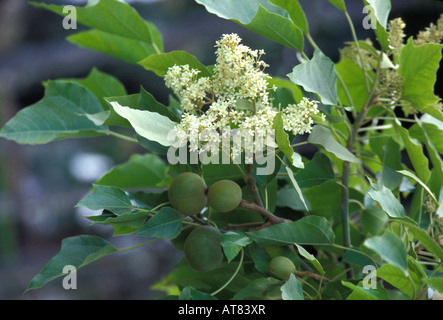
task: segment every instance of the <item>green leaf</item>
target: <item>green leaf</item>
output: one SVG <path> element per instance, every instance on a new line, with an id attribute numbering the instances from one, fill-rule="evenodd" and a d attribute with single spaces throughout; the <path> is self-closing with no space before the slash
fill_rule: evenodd
<path id="1" fill-rule="evenodd" d="M 134 109 L 139 109 L 138 104 L 139 94 L 129 94 L 131 95 L 115 96 L 108 96 L 105 100 L 107 104 L 107 110 L 103 112 L 96 114 L 90 114 L 84 115 L 91 119 L 97 125 L 118 126 L 131 128 L 131 125 L 128 120 L 122 117 L 115 112 L 110 102 L 114 101 L 120 104 L 120 105 L 127 106 Z"/>
<path id="2" fill-rule="evenodd" d="M 415 171 L 419 179 L 426 184 L 431 174 L 429 167 L 429 162 L 427 157 L 423 153 L 423 147 L 419 142 L 414 139 L 410 137 L 408 129 L 403 128 L 400 124 L 395 121 L 394 123 L 394 127 L 396 131 L 400 136 L 405 146 L 408 155 L 411 161 Z"/>
<path id="3" fill-rule="evenodd" d="M 428 193 L 433 199 L 437 204 L 438 202 L 438 201 L 435 196 L 432 192 L 423 181 L 422 181 L 414 174 L 406 170 L 398 170 L 397 172 L 401 174 L 411 178 L 421 185 Z"/>
<path id="4" fill-rule="evenodd" d="M 176 285 L 181 288 L 189 286 L 203 292 L 213 292 L 225 284 L 232 276 L 238 267 L 238 263 L 223 263 L 218 269 L 207 272 L 200 272 L 195 270 L 189 266 L 185 259 L 182 259 L 175 267 L 174 271 L 166 276 L 164 280 Z M 242 290 L 251 280 L 245 276 L 244 272 L 241 268 L 234 279 L 220 293 L 216 295 L 220 300 L 225 299 L 231 299 L 233 295 Z"/>
<path id="5" fill-rule="evenodd" d="M 419 140 L 420 142 L 425 143 L 427 139 L 431 140 L 433 145 L 440 154 L 443 154 L 443 121 L 438 120 L 428 114 L 424 114 L 420 119 L 423 129 L 422 131 L 418 125 L 419 124 L 415 124 L 411 127 L 409 129 L 410 136 Z M 427 133 L 428 137 L 425 137 L 423 130 Z"/>
<path id="6" fill-rule="evenodd" d="M 278 190 L 277 205 L 279 207 L 287 207 L 297 211 L 302 211 L 306 210 L 305 204 L 303 202 L 300 198 L 297 193 L 293 188 L 288 185 L 286 185 Z M 306 204 L 309 212 L 311 209 L 309 202 L 308 203 L 306 199 Z"/>
<path id="7" fill-rule="evenodd" d="M 289 16 L 294 24 L 299 28 L 300 28 L 305 35 L 309 33 L 309 27 L 307 19 L 303 10 L 301 6 L 300 5 L 298 0 L 271 0 L 271 2 L 280 7 L 286 10 L 289 14 Z"/>
<path id="8" fill-rule="evenodd" d="M 81 47 L 89 49 L 132 63 L 137 63 L 148 56 L 158 53 L 153 46 L 146 42 L 140 40 L 124 37 L 94 29 L 92 30 L 78 33 L 68 37 L 67 40 Z"/>
<path id="9" fill-rule="evenodd" d="M 335 175 L 332 168 L 330 159 L 321 152 L 316 152 L 312 160 L 307 163 L 304 169 L 299 171 L 295 176 L 300 187 L 303 188 L 309 188 L 313 186 L 321 184 L 325 182 L 330 181 L 335 179 Z"/>
<path id="10" fill-rule="evenodd" d="M 386 52 L 388 52 L 392 50 L 392 48 L 390 45 L 389 34 L 386 30 L 380 23 L 377 19 L 376 27 L 374 30 L 374 32 L 377 38 L 378 43 L 379 43 L 382 50 Z"/>
<path id="11" fill-rule="evenodd" d="M 128 193 L 128 196 L 131 200 L 134 206 L 147 209 L 152 209 L 156 207 L 169 201 L 168 190 L 165 190 L 159 193 L 158 190 L 154 190 L 151 192 L 147 192 L 139 191 Z"/>
<path id="12" fill-rule="evenodd" d="M 368 97 L 368 92 L 365 79 L 365 74 L 359 65 L 358 65 L 351 59 L 342 59 L 339 63 L 334 66 L 336 70 L 343 80 L 350 95 L 354 105 L 353 106 L 349 100 L 341 83 L 337 81 L 338 96 L 342 104 L 355 107 L 356 111 L 360 112 L 365 104 Z"/>
<path id="13" fill-rule="evenodd" d="M 77 22 L 91 28 L 124 37 L 147 42 L 157 46 L 159 50 L 162 49 L 162 44 L 158 42 L 158 32 L 153 25 L 148 23 L 140 17 L 136 10 L 127 4 L 117 0 L 101 0 L 93 6 L 76 7 L 76 18 Z M 44 8 L 63 16 L 65 15 L 63 12 L 64 6 L 50 5 L 39 3 L 31 3 L 36 7 Z"/>
<path id="14" fill-rule="evenodd" d="M 168 135 L 174 128 L 175 130 L 176 123 L 172 121 L 168 118 L 155 112 L 151 112 L 146 110 L 142 110 L 132 109 L 125 106 L 121 106 L 117 101 L 110 101 L 110 103 L 117 114 L 122 117 L 128 120 L 136 132 L 141 136 L 151 141 L 157 142 L 164 146 L 170 146 L 174 143 L 173 139 L 169 140 Z"/>
<path id="15" fill-rule="evenodd" d="M 260 246 L 285 245 L 292 245 L 294 242 L 300 245 L 331 244 L 334 240 L 334 235 L 330 223 L 324 217 L 312 216 L 307 216 L 305 217 L 293 222 L 277 224 L 260 230 L 246 233 Z"/>
<path id="16" fill-rule="evenodd" d="M 162 207 L 160 211 L 147 221 L 147 223 L 134 234 L 147 237 L 160 237 L 164 238 L 173 239 L 179 235 L 182 227 L 182 223 L 180 215 L 173 209 L 169 207 Z"/>
<path id="17" fill-rule="evenodd" d="M 387 230 L 380 236 L 376 236 L 365 240 L 364 245 L 368 248 L 374 250 L 381 258 L 394 266 L 399 268 L 405 275 L 408 275 L 407 253 L 405 245 L 399 236 L 398 236 L 391 231 Z"/>
<path id="18" fill-rule="evenodd" d="M 148 92 L 142 87 L 141 87 L 139 95 L 138 105 L 138 109 L 150 111 L 159 113 L 159 114 L 167 117 L 171 120 L 175 122 L 179 122 L 180 118 L 178 115 L 173 112 L 171 108 L 169 108 L 156 100 L 154 96 Z"/>
<path id="19" fill-rule="evenodd" d="M 399 200 L 395 197 L 391 190 L 382 185 L 375 184 L 370 181 L 371 187 L 372 187 L 368 192 L 369 196 L 375 201 L 379 203 L 383 210 L 391 217 L 397 218 L 405 216 L 405 211 L 403 206 Z"/>
<path id="20" fill-rule="evenodd" d="M 374 14 L 377 20 L 384 29 L 386 29 L 389 15 L 391 8 L 391 1 L 389 0 L 365 0 L 366 3 L 370 5 L 373 9 L 374 10 L 373 14 Z"/>
<path id="21" fill-rule="evenodd" d="M 115 77 L 100 71 L 95 68 L 93 68 L 86 78 L 82 79 L 68 79 L 65 81 L 75 82 L 81 85 L 93 93 L 100 101 L 104 110 L 108 110 L 110 108 L 108 103 L 105 99 L 106 97 L 115 96 L 123 96 L 127 94 L 126 90 L 122 83 Z"/>
<path id="22" fill-rule="evenodd" d="M 139 110 L 144 110 L 157 113 L 168 118 L 172 121 L 177 122 L 179 121 L 179 116 L 174 112 L 172 108 L 169 108 L 156 100 L 154 96 L 141 87 L 139 94 L 135 94 L 118 96 L 108 95 L 105 100 L 107 105 L 106 109 L 110 109 L 108 111 L 92 115 L 85 115 L 98 125 L 102 124 L 116 126 L 131 127 L 130 122 L 116 113 L 112 107 L 111 102 L 116 102 L 122 106 L 126 106 L 132 109 Z M 141 144 L 145 142 L 149 143 L 145 141 L 140 141 Z M 151 146 L 153 142 L 150 140 Z"/>
<path id="23" fill-rule="evenodd" d="M 200 70 L 199 77 L 210 77 L 212 72 L 197 60 L 197 58 L 185 51 L 173 51 L 168 53 L 163 53 L 152 55 L 146 58 L 138 63 L 146 69 L 154 72 L 158 75 L 163 77 L 167 72 L 169 68 L 175 65 L 189 65 L 189 67 L 195 69 Z"/>
<path id="24" fill-rule="evenodd" d="M 443 45 L 437 44 L 424 44 L 419 46 L 415 46 L 411 37 L 401 51 L 399 61 L 399 66 L 398 73 L 404 78 L 403 82 L 402 99 L 409 101 L 416 110 L 429 114 L 443 122 L 443 114 L 432 105 L 440 99 L 434 93 L 434 88 L 436 81 L 436 77 L 442 55 L 441 53 Z"/>
<path id="25" fill-rule="evenodd" d="M 218 300 L 218 299 L 209 294 L 199 291 L 189 286 L 183 288 L 179 295 L 178 299 L 181 300 Z"/>
<path id="26" fill-rule="evenodd" d="M 282 88 L 287 89 L 291 92 L 293 97 L 297 103 L 301 101 L 303 97 L 303 94 L 299 87 L 293 83 L 288 79 L 281 78 L 277 77 L 272 77 L 272 78 L 268 80 L 269 87 L 272 87 L 274 84 L 277 88 L 284 89 Z M 272 90 L 271 93 L 272 95 Z"/>
<path id="27" fill-rule="evenodd" d="M 369 24 L 373 25 L 375 21 L 375 27 L 373 30 L 376 36 L 381 48 L 384 52 L 388 52 L 392 51 L 392 47 L 390 45 L 389 33 L 386 31 L 390 8 L 391 8 L 390 0 L 383 1 L 377 0 L 372 1 L 363 1 L 365 6 L 365 10 L 363 11 L 368 15 L 363 19 L 369 19 Z M 375 55 L 377 54 L 373 47 L 369 46 L 373 52 Z M 390 60 L 386 60 L 391 67 L 392 63 Z M 394 56 L 394 60 L 396 60 L 398 56 Z M 368 5 L 371 8 L 367 8 Z M 366 43 L 364 46 L 368 46 Z M 369 2 L 372 4 L 367 4 Z"/>
<path id="28" fill-rule="evenodd" d="M 322 266 L 315 256 L 311 254 L 307 251 L 301 246 L 296 243 L 294 245 L 296 246 L 298 251 L 301 256 L 305 258 L 309 261 L 322 276 L 323 274 L 324 276 L 325 272 Z"/>
<path id="29" fill-rule="evenodd" d="M 335 215 L 342 210 L 340 209 L 342 194 L 342 187 L 334 181 L 329 181 L 324 183 L 307 188 L 306 187 L 303 191 L 306 199 L 310 205 L 310 211 L 311 213 L 327 217 L 329 218 Z"/>
<path id="30" fill-rule="evenodd" d="M 378 235 L 385 230 L 386 227 L 389 220 L 388 216 L 386 214 L 383 210 L 376 208 L 368 208 L 363 211 L 361 215 L 363 232 L 373 236 Z"/>
<path id="31" fill-rule="evenodd" d="M 414 286 L 415 284 L 411 282 L 410 278 L 406 275 L 398 268 L 390 264 L 386 264 L 377 269 L 377 277 L 384 280 L 409 296 L 409 297 L 413 298 L 414 294 Z"/>
<path id="32" fill-rule="evenodd" d="M 310 143 L 322 146 L 325 150 L 333 154 L 338 158 L 342 160 L 351 162 L 356 163 L 360 163 L 360 160 L 345 147 L 336 141 L 331 132 L 328 128 L 318 125 L 313 127 L 312 131 L 309 136 L 308 140 Z"/>
<path id="33" fill-rule="evenodd" d="M 377 289 L 366 289 L 359 285 L 358 286 L 346 281 L 341 281 L 342 284 L 347 287 L 353 290 L 351 294 L 348 296 L 347 300 L 388 300 L 388 297 L 386 292 L 381 286 L 377 286 Z"/>
<path id="34" fill-rule="evenodd" d="M 303 50 L 304 44 L 303 33 L 292 20 L 288 19 L 288 13 L 281 8 L 273 4 L 268 0 L 251 0 L 247 1 L 227 0 L 222 1 L 212 0 L 196 0 L 196 2 L 205 6 L 208 12 L 212 13 L 224 19 L 227 19 L 235 22 L 250 30 L 281 44 L 300 51 Z"/>
<path id="35" fill-rule="evenodd" d="M 426 279 L 426 283 L 435 290 L 439 291 L 440 293 L 443 292 L 443 277 L 434 277 Z"/>
<path id="36" fill-rule="evenodd" d="M 164 161 L 156 155 L 150 154 L 138 155 L 136 154 L 131 156 L 128 161 L 120 165 L 116 166 L 102 176 L 95 184 L 100 185 L 114 186 L 123 189 L 146 188 L 154 188 L 163 187 L 162 183 L 167 176 L 166 171 L 167 171 L 167 167 Z"/>
<path id="37" fill-rule="evenodd" d="M 373 265 L 374 262 L 357 247 L 352 247 L 353 251 L 347 250 L 346 251 L 343 256 L 342 261 L 353 265 L 358 267 L 362 269 L 366 266 L 369 265 Z M 352 234 L 351 237 L 352 239 Z"/>
<path id="38" fill-rule="evenodd" d="M 143 211 L 137 211 L 133 210 L 135 211 L 122 213 L 118 215 L 115 215 L 106 211 L 102 214 L 98 216 L 88 216 L 87 218 L 92 221 L 96 224 L 110 225 L 114 228 L 113 237 L 123 235 L 130 234 L 142 227 L 146 220 L 148 213 Z"/>
<path id="39" fill-rule="evenodd" d="M 293 83 L 303 87 L 306 91 L 314 93 L 318 95 L 322 103 L 326 105 L 334 105 L 338 104 L 337 89 L 337 83 L 336 85 L 337 77 L 335 71 L 334 64 L 332 60 L 326 56 L 320 51 L 316 49 L 312 59 L 295 66 L 292 71 L 288 76 Z"/>
<path id="40" fill-rule="evenodd" d="M 346 8 L 345 1 L 343 0 L 328 0 L 328 1 L 341 11 L 344 12 L 346 12 Z"/>
<path id="41" fill-rule="evenodd" d="M 133 211 L 133 206 L 129 198 L 126 193 L 122 190 L 118 188 L 111 186 L 94 185 L 92 194 L 87 197 L 79 202 L 76 206 L 79 207 L 86 207 L 93 210 L 99 210 L 104 209 L 112 212 L 119 215 Z"/>
<path id="42" fill-rule="evenodd" d="M 442 261 L 443 261 L 443 249 L 425 230 L 414 224 L 408 221 L 404 220 L 395 220 L 407 227 L 409 230 L 413 232 L 418 241 L 420 241 L 423 246 L 430 252 L 431 252 Z"/>
<path id="43" fill-rule="evenodd" d="M 242 24 L 242 26 L 248 29 L 283 45 L 296 50 L 302 51 L 304 47 L 304 40 L 302 31 L 289 19 L 278 14 L 273 13 L 264 8 L 262 5 L 259 5 L 258 11 L 251 22 L 247 24 Z"/>
<path id="44" fill-rule="evenodd" d="M 229 262 L 230 262 L 235 258 L 242 248 L 252 243 L 252 240 L 246 235 L 242 232 L 238 231 L 229 231 L 224 233 L 223 233 L 220 239 L 223 250 Z"/>
<path id="45" fill-rule="evenodd" d="M 290 144 L 289 138 L 288 134 L 284 131 L 283 124 L 283 119 L 280 111 L 275 116 L 273 122 L 273 128 L 275 132 L 275 140 L 277 144 L 279 149 L 283 152 L 286 157 L 291 163 L 294 166 L 298 168 L 304 168 L 304 164 L 301 160 L 301 158 L 293 149 Z"/>
<path id="46" fill-rule="evenodd" d="M 19 111 L 13 118 L 8 121 L 0 131 L 0 137 L 15 141 L 20 144 L 42 144 L 61 139 L 85 137 L 92 137 L 106 134 L 106 128 L 97 126 L 91 121 L 81 115 L 87 113 L 96 113 L 103 110 L 99 100 L 93 93 L 80 84 L 60 80 L 58 81 L 47 81 L 46 86 L 45 95 L 40 101 Z"/>
<path id="47" fill-rule="evenodd" d="M 267 278 L 259 278 L 249 282 L 244 288 L 236 293 L 232 298 L 232 300 L 265 300 L 269 299 L 272 300 L 281 299 L 281 290 L 280 292 L 281 285 L 281 281 L 275 278 L 271 277 Z"/>
<path id="48" fill-rule="evenodd" d="M 48 282 L 63 275 L 64 266 L 71 265 L 78 269 L 100 258 L 104 257 L 117 251 L 117 249 L 108 242 L 101 238 L 96 236 L 84 235 L 79 235 L 81 236 L 70 237 L 63 240 L 62 242 L 60 251 L 51 259 L 41 272 L 32 279 L 26 290 L 27 291 L 33 289 L 40 288 Z"/>
<path id="49" fill-rule="evenodd" d="M 378 179 L 378 183 L 384 185 L 389 189 L 394 190 L 398 188 L 401 184 L 404 178 L 397 172 L 394 170 L 402 169 L 400 146 L 391 138 L 386 139 L 388 140 L 382 141 L 378 141 L 378 145 L 382 144 L 382 151 L 377 153 L 379 157 L 383 164 L 382 170 L 379 172 Z M 379 139 L 371 139 L 374 140 L 381 140 Z M 372 145 L 376 145 L 374 142 Z"/>
<path id="50" fill-rule="evenodd" d="M 210 186 L 216 182 L 220 180 L 227 179 L 240 182 L 243 181 L 242 175 L 238 167 L 234 164 L 222 164 L 224 163 L 217 164 L 213 163 L 209 163 L 202 166 L 202 175 L 207 185 Z M 245 169 L 241 167 L 243 171 Z"/>
<path id="51" fill-rule="evenodd" d="M 294 188 L 299 198 L 302 202 L 306 210 L 309 210 L 304 196 L 302 191 L 299 186 L 294 176 L 294 174 L 291 168 L 287 165 L 285 165 L 286 172 L 288 173 L 288 176 L 290 180 L 291 184 Z"/>
<path id="52" fill-rule="evenodd" d="M 417 124 L 420 129 L 422 132 L 424 139 L 424 144 L 426 145 L 426 149 L 434 169 L 436 172 L 440 182 L 443 186 L 443 162 L 435 146 L 434 145 L 432 140 L 426 130 L 421 120 L 417 119 Z M 434 198 L 437 203 L 438 201 Z"/>
<path id="53" fill-rule="evenodd" d="M 281 287 L 282 297 L 283 300 L 304 300 L 304 298 L 302 286 L 301 282 L 296 278 L 294 274 L 291 274 L 287 282 Z"/>

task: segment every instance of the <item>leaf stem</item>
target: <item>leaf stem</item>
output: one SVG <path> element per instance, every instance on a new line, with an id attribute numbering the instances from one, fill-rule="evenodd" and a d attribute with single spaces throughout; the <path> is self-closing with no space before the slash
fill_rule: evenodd
<path id="1" fill-rule="evenodd" d="M 310 143 L 306 140 L 307 141 L 298 142 L 300 143 L 291 144 L 291 147 L 297 147 L 303 145 L 309 144 Z"/>
<path id="2" fill-rule="evenodd" d="M 349 221 L 349 188 L 348 190 L 350 171 L 350 162 L 344 160 L 343 165 L 342 181 L 343 189 L 342 193 L 341 212 L 341 216 L 343 232 L 343 243 L 345 247 L 350 248 L 351 246 L 350 226 Z M 354 146 L 358 132 L 364 120 L 375 95 L 376 89 L 381 67 L 382 52 L 381 52 L 378 59 L 378 64 L 375 78 L 372 89 L 362 109 L 359 113 L 354 123 L 353 122 L 352 130 L 347 143 L 347 149 L 351 152 L 353 152 Z M 348 278 L 353 278 L 353 271 L 351 268 L 348 274 Z"/>
<path id="3" fill-rule="evenodd" d="M 345 250 L 357 253 L 362 255 L 370 259 L 373 264 L 377 269 L 378 267 L 378 265 L 372 257 L 365 253 L 361 251 L 348 247 L 343 246 L 333 243 L 332 242 L 331 246 L 336 248 Z"/>
<path id="4" fill-rule="evenodd" d="M 210 294 L 212 296 L 216 295 L 229 285 L 236 276 L 238 273 L 243 263 L 244 254 L 244 250 L 242 248 L 241 250 L 241 254 L 239 263 L 237 267 L 237 268 L 234 273 L 228 281 L 221 287 L 217 290 Z"/>
<path id="5" fill-rule="evenodd" d="M 127 251 L 146 245 L 152 243 L 161 239 L 163 238 L 156 238 L 154 239 L 153 239 L 149 241 L 136 245 L 130 247 L 119 249 L 116 251 L 119 252 Z"/>
<path id="6" fill-rule="evenodd" d="M 259 193 L 258 189 L 256 185 L 256 180 L 254 176 L 254 166 L 251 164 L 245 164 L 246 170 L 247 168 L 246 178 L 246 182 L 251 192 L 251 196 L 255 204 L 259 206 L 264 207 L 263 202 Z"/>
<path id="7" fill-rule="evenodd" d="M 117 133 L 118 132 L 108 130 L 107 133 L 112 136 L 128 141 L 136 143 L 138 143 L 138 140 L 129 136 L 123 134 Z"/>
<path id="8" fill-rule="evenodd" d="M 361 67 L 364 74 L 365 83 L 368 94 L 370 91 L 368 77 L 364 63 L 363 57 L 362 57 L 355 29 L 351 18 L 346 9 L 345 11 L 345 15 L 349 25 L 352 35 L 357 51 L 357 55 L 360 61 Z"/>
<path id="9" fill-rule="evenodd" d="M 264 217 L 272 224 L 276 224 L 280 223 L 291 222 L 291 220 L 290 220 L 276 216 L 267 210 L 262 206 L 259 206 L 258 204 L 246 201 L 247 200 L 242 199 L 240 202 L 239 206 L 242 207 L 246 208 L 259 213 Z"/>

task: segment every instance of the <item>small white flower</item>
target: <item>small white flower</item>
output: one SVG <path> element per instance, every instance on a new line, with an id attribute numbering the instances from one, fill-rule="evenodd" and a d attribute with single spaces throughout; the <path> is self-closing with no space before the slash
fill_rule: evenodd
<path id="1" fill-rule="evenodd" d="M 263 143 L 259 140 L 264 138 L 268 130 L 273 128 L 274 118 L 281 106 L 274 107 L 269 96 L 269 90 L 277 91 L 275 84 L 269 89 L 268 79 L 272 78 L 263 70 L 270 65 L 259 59 L 266 53 L 262 50 L 252 50 L 247 46 L 240 44 L 241 38 L 235 34 L 225 34 L 216 43 L 216 63 L 214 67 L 214 73 L 212 77 L 199 77 L 200 71 L 192 68 L 188 65 L 170 67 L 165 76 L 165 83 L 179 98 L 183 111 L 181 122 L 177 126 L 187 138 L 190 143 L 191 151 L 213 151 L 217 146 L 221 147 L 221 139 L 229 137 L 231 129 L 239 129 L 245 139 L 241 147 L 234 144 L 231 154 L 233 158 L 237 157 L 245 150 L 247 162 L 252 160 L 250 153 L 263 150 Z M 304 98 L 297 104 L 290 105 L 283 109 L 282 114 L 284 130 L 297 134 L 303 134 L 311 131 L 313 122 L 311 116 L 319 112 L 317 102 Z M 237 110 L 237 103 L 241 100 L 245 100 L 247 104 L 242 104 L 242 108 Z M 249 101 L 251 108 L 246 107 Z M 251 140 L 254 136 L 256 141 Z"/>

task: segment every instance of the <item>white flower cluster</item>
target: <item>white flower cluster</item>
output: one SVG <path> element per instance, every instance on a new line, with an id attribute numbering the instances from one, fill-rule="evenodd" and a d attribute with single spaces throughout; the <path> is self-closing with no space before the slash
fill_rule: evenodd
<path id="1" fill-rule="evenodd" d="M 247 46 L 240 44 L 241 40 L 237 34 L 226 34 L 215 44 L 217 60 L 211 77 L 200 77 L 200 71 L 189 67 L 189 65 L 174 66 L 169 69 L 164 78 L 166 86 L 172 89 L 180 101 L 183 113 L 181 120 L 176 129 L 180 133 L 179 138 L 190 142 L 191 150 L 208 151 L 214 146 L 220 146 L 222 138 L 229 134 L 231 130 L 237 130 L 254 138 L 250 144 L 246 143 L 244 147 L 248 148 L 254 152 L 263 150 L 263 144 L 259 138 L 266 136 L 268 130 L 272 129 L 274 117 L 280 110 L 273 106 L 269 94 L 269 90 L 276 90 L 276 87 L 269 88 L 268 80 L 270 76 L 263 71 L 268 65 L 260 59 L 264 54 L 264 50 L 252 50 Z M 300 103 L 288 106 L 281 111 L 285 130 L 296 135 L 310 132 L 313 124 L 312 115 L 318 114 L 317 102 L 304 98 Z M 236 158 L 242 150 L 238 148 L 232 150 L 231 156 Z"/>

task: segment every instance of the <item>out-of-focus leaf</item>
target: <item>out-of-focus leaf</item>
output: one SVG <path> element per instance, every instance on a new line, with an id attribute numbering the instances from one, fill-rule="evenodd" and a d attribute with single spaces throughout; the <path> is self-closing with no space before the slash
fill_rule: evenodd
<path id="1" fill-rule="evenodd" d="M 406 247 L 402 240 L 395 234 L 392 231 L 388 230 L 381 235 L 366 239 L 364 245 L 368 248 L 373 250 L 377 253 L 386 261 L 396 267 L 398 267 L 406 276 L 408 273 L 407 254 Z"/>
<path id="2" fill-rule="evenodd" d="M 360 163 L 360 160 L 345 147 L 336 141 L 333 136 L 329 129 L 319 125 L 313 127 L 312 131 L 309 136 L 308 141 L 311 143 L 322 146 L 325 150 L 333 154 L 338 158 L 342 160 L 351 162 L 356 163 Z"/>
<path id="3" fill-rule="evenodd" d="M 333 61 L 318 50 L 316 50 L 312 59 L 295 66 L 292 71 L 288 76 L 293 83 L 303 87 L 306 91 L 318 94 L 322 103 L 326 105 L 336 105 L 338 102 L 336 82 L 337 78 Z"/>
<path id="4" fill-rule="evenodd" d="M 106 134 L 106 127 L 96 125 L 82 114 L 93 114 L 103 111 L 102 105 L 96 96 L 90 91 L 80 84 L 62 80 L 47 82 L 44 97 L 36 103 L 21 110 L 11 119 L 6 123 L 0 131 L 0 137 L 15 141 L 20 144 L 44 144 L 56 140 L 69 138 L 92 137 Z"/>
<path id="5" fill-rule="evenodd" d="M 299 220 L 293 222 L 277 224 L 257 231 L 248 232 L 247 234 L 258 244 L 262 246 L 283 245 L 287 245 L 295 243 L 300 245 L 331 244 L 334 240 L 334 235 L 330 223 L 324 217 L 312 216 L 307 216 Z"/>
<path id="6" fill-rule="evenodd" d="M 120 165 L 116 166 L 102 176 L 99 180 L 95 182 L 98 185 L 102 185 L 113 186 L 124 189 L 149 188 L 158 188 L 164 186 L 160 183 L 164 181 L 167 176 L 166 171 L 167 171 L 167 167 L 165 163 L 162 159 L 155 155 L 149 153 L 142 155 L 132 155 L 128 161 Z"/>
<path id="7" fill-rule="evenodd" d="M 108 242 L 97 236 L 81 235 L 64 239 L 62 242 L 60 251 L 51 259 L 41 272 L 32 279 L 26 291 L 33 289 L 40 288 L 48 282 L 63 275 L 65 266 L 70 265 L 78 269 L 100 258 L 104 257 L 117 251 L 115 247 Z"/>
<path id="8" fill-rule="evenodd" d="M 290 277 L 286 283 L 281 287 L 282 297 L 283 300 L 304 300 L 304 296 L 301 282 L 296 278 L 294 274 L 291 274 Z"/>
<path id="9" fill-rule="evenodd" d="M 173 239 L 179 235 L 182 227 L 182 221 L 180 215 L 172 208 L 168 207 L 164 207 L 152 217 L 148 220 L 146 224 L 135 233 L 136 235 L 148 237 L 159 237 L 164 238 Z"/>

